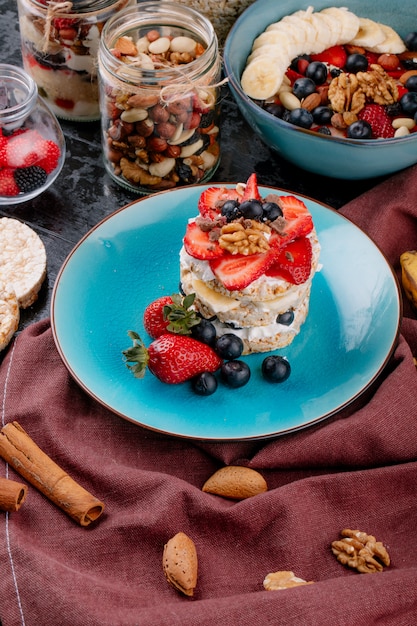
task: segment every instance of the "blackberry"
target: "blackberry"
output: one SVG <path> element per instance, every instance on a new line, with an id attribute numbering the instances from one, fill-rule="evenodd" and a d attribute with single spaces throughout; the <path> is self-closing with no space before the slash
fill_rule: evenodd
<path id="1" fill-rule="evenodd" d="M 14 177 L 17 185 L 22 193 L 27 193 L 36 189 L 44 185 L 47 179 L 47 173 L 42 167 L 34 165 L 29 167 L 16 169 L 14 173 Z"/>

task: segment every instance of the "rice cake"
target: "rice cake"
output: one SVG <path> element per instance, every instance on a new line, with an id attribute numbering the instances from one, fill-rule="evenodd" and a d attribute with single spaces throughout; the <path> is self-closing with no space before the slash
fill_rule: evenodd
<path id="1" fill-rule="evenodd" d="M 0 281 L 0 351 L 4 349 L 9 343 L 18 327 L 20 316 L 20 311 L 17 297 L 12 287 Z"/>
<path id="2" fill-rule="evenodd" d="M 24 223 L 12 218 L 0 218 L 0 281 L 12 285 L 18 300 L 19 307 L 25 309 L 35 302 L 42 284 L 46 276 L 46 252 L 44 244 L 36 232 Z"/>

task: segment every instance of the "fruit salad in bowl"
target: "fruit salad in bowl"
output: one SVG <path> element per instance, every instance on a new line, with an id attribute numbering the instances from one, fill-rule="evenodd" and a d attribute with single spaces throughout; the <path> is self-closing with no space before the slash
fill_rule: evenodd
<path id="1" fill-rule="evenodd" d="M 225 49 L 225 66 L 231 89 L 244 116 L 265 142 L 292 162 L 307 170 L 335 178 L 359 179 L 385 175 L 416 163 L 417 97 L 417 19 L 413 27 L 411 3 L 406 2 L 401 15 L 392 15 L 385 3 L 361 2 L 353 1 L 347 4 L 320 2 L 311 5 L 288 1 L 277 6 L 268 0 L 259 0 L 240 17 L 229 35 Z M 246 46 L 237 46 L 243 40 L 251 40 Z"/>

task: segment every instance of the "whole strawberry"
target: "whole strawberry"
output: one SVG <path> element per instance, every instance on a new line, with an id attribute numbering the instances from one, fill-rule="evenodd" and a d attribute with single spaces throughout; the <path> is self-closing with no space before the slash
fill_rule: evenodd
<path id="1" fill-rule="evenodd" d="M 394 136 L 395 131 L 392 125 L 392 120 L 388 115 L 384 106 L 377 104 L 367 104 L 358 114 L 359 119 L 364 120 L 370 124 L 372 129 L 372 138 L 390 138 Z"/>
<path id="2" fill-rule="evenodd" d="M 191 334 L 191 327 L 197 325 L 200 321 L 195 311 L 190 308 L 194 301 L 195 295 L 191 294 L 182 298 L 181 294 L 174 294 L 171 296 L 163 296 L 155 300 L 148 305 L 144 311 L 143 320 L 144 326 L 146 331 L 152 338 L 156 338 L 166 332 L 171 332 L 181 334 Z"/>
<path id="3" fill-rule="evenodd" d="M 151 343 L 147 349 L 137 332 L 129 331 L 128 335 L 133 340 L 133 347 L 123 351 L 127 366 L 137 378 L 143 378 L 147 368 L 162 382 L 170 384 L 178 384 L 186 381 L 205 371 L 214 372 L 222 365 L 222 360 L 211 347 L 187 336 L 169 333 L 162 334 Z"/>

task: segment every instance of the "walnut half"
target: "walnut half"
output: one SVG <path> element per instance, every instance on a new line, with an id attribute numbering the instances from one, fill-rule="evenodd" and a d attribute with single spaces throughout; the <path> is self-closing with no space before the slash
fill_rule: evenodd
<path id="1" fill-rule="evenodd" d="M 269 244 L 266 235 L 271 234 L 271 229 L 265 224 L 248 219 L 245 220 L 235 221 L 225 224 L 221 229 L 221 233 L 219 239 L 219 244 L 222 248 L 227 250 L 232 254 L 238 254 L 249 255 L 266 252 L 269 248 Z"/>
<path id="2" fill-rule="evenodd" d="M 333 553 L 341 564 L 346 565 L 362 573 L 374 573 L 381 572 L 384 566 L 390 566 L 390 558 L 386 549 L 382 543 L 377 541 L 374 536 L 365 533 L 358 530 L 345 529 L 340 532 L 343 539 L 332 542 L 331 547 Z"/>

